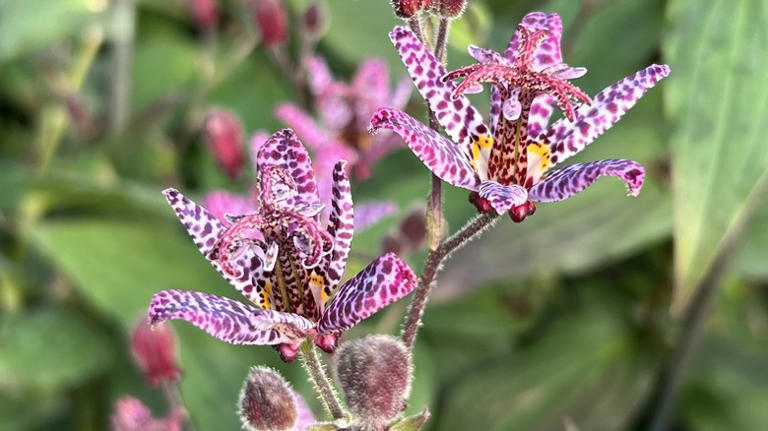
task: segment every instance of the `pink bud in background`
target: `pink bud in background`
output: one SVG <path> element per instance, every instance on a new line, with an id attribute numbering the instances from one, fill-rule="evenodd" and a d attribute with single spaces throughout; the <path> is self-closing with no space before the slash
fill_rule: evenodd
<path id="1" fill-rule="evenodd" d="M 325 32 L 327 23 L 328 21 L 326 12 L 322 5 L 319 1 L 314 1 L 305 9 L 302 15 L 302 26 L 306 36 L 313 40 L 317 39 Z"/>
<path id="2" fill-rule="evenodd" d="M 175 338 L 172 332 L 167 326 L 160 324 L 151 326 L 147 319 L 141 319 L 134 329 L 131 336 L 131 347 L 134 358 L 145 374 L 148 382 L 153 386 L 163 382 L 175 381 L 179 378 L 180 372 L 176 356 Z"/>
<path id="3" fill-rule="evenodd" d="M 172 412 L 168 418 L 162 419 L 158 419 L 154 417 L 149 409 L 139 400 L 129 396 L 120 398 L 116 405 L 115 411 L 111 418 L 111 431 L 182 431 L 181 418 L 177 412 Z"/>
<path id="4" fill-rule="evenodd" d="M 384 425 L 403 411 L 406 398 L 409 392 L 412 373 L 412 364 L 411 357 L 404 345 L 394 337 L 381 335 L 375 335 L 344 343 L 337 352 L 335 366 L 336 377 L 340 384 L 348 407 L 361 429 L 383 429 Z"/>
<path id="5" fill-rule="evenodd" d="M 244 164 L 243 144 L 244 140 L 243 132 L 243 128 L 239 120 L 235 114 L 227 110 L 220 108 L 214 108 L 207 113 L 204 119 L 202 129 L 205 141 L 220 167 L 226 172 L 231 179 L 237 178 Z"/>
<path id="6" fill-rule="evenodd" d="M 217 0 L 189 0 L 189 7 L 196 23 L 199 29 L 203 31 L 209 31 L 217 26 L 218 22 Z"/>
<path id="7" fill-rule="evenodd" d="M 272 47 L 282 45 L 287 41 L 288 35 L 288 24 L 287 13 L 281 0 L 255 0 L 254 9 L 254 13 L 257 25 L 260 32 L 261 42 L 265 47 Z"/>
<path id="8" fill-rule="evenodd" d="M 296 426 L 298 415 L 294 392 L 290 388 L 287 381 L 277 372 L 269 367 L 257 366 L 251 369 L 243 385 L 238 403 L 238 411 L 244 428 L 251 431 L 266 431 L 293 430 Z"/>

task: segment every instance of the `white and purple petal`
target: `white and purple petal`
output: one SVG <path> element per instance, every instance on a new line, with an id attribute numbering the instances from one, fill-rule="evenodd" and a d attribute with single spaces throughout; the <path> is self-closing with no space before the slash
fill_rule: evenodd
<path id="1" fill-rule="evenodd" d="M 642 187 L 645 179 L 645 171 L 642 165 L 632 160 L 622 159 L 610 159 L 585 163 L 574 164 L 553 172 L 529 190 L 529 199 L 536 202 L 554 202 L 566 199 L 584 190 L 601 176 L 615 176 L 625 181 L 627 185 L 629 195 L 636 196 Z"/>
<path id="2" fill-rule="evenodd" d="M 318 322 L 317 329 L 319 333 L 334 333 L 348 329 L 390 304 L 409 294 L 416 286 L 418 282 L 416 276 L 406 263 L 391 252 L 376 259 L 363 270 L 339 288 L 338 292 L 333 298 Z"/>
<path id="3" fill-rule="evenodd" d="M 239 254 L 231 263 L 240 270 L 238 277 L 231 275 L 222 269 L 221 265 L 214 255 L 220 238 L 226 229 L 224 225 L 214 215 L 185 196 L 175 189 L 166 189 L 163 193 L 166 199 L 202 254 L 223 277 L 243 295 L 254 303 L 259 303 L 259 295 L 254 286 L 257 280 L 263 279 L 264 264 L 253 250 L 248 249 Z"/>
<path id="4" fill-rule="evenodd" d="M 371 129 L 374 131 L 381 128 L 392 130 L 399 135 L 430 170 L 443 180 L 453 185 L 475 191 L 480 183 L 480 179 L 467 158 L 455 144 L 408 115 L 400 111 L 385 108 L 377 111 L 371 119 Z"/>
<path id="5" fill-rule="evenodd" d="M 294 132 L 289 129 L 283 129 L 273 134 L 259 150 L 257 157 L 258 176 L 274 167 L 280 169 L 288 174 L 295 183 L 297 194 L 296 198 L 289 197 L 285 205 L 292 206 L 298 204 L 314 204 L 320 202 L 314 173 L 309 155 Z"/>
<path id="6" fill-rule="evenodd" d="M 668 75 L 670 70 L 667 65 L 652 65 L 615 83 L 603 90 L 594 97 L 592 105 L 581 105 L 576 111 L 576 115 L 573 122 L 563 118 L 557 121 L 537 138 L 537 141 L 547 143 L 552 155 L 550 160 L 553 166 L 581 151 L 614 124 L 651 88 L 659 81 Z"/>
<path id="7" fill-rule="evenodd" d="M 444 82 L 441 78 L 446 74 L 445 68 L 411 31 L 403 27 L 396 27 L 390 34 L 390 38 L 398 51 L 415 85 L 434 113 L 437 119 L 454 142 L 458 143 L 461 151 L 465 154 L 467 159 L 471 159 L 471 145 L 478 136 L 488 134 L 488 128 L 484 123 L 481 115 L 471 104 L 467 98 L 463 96 L 453 99 L 452 94 L 455 89 L 455 84 L 451 81 Z"/>
<path id="8" fill-rule="evenodd" d="M 478 193 L 481 197 L 486 199 L 490 202 L 492 207 L 500 214 L 504 214 L 511 208 L 522 204 L 526 202 L 528 195 L 526 189 L 521 186 L 513 184 L 511 185 L 503 185 L 493 181 L 485 181 L 479 186 Z"/>
<path id="9" fill-rule="evenodd" d="M 355 218 L 349 178 L 345 170 L 346 161 L 340 161 L 336 164 L 333 174 L 333 189 L 331 203 L 331 211 L 327 230 L 333 240 L 333 250 L 326 258 L 328 262 L 325 269 L 327 278 L 325 282 L 326 292 L 326 297 L 330 296 L 338 285 L 344 274 L 354 233 Z"/>
<path id="10" fill-rule="evenodd" d="M 396 213 L 398 209 L 396 202 L 386 201 L 374 201 L 360 204 L 357 205 L 355 211 L 355 232 L 358 233 L 363 231 L 377 223 L 381 220 Z"/>
<path id="11" fill-rule="evenodd" d="M 180 319 L 191 323 L 219 340 L 234 344 L 247 344 L 274 345 L 284 343 L 294 343 L 303 339 L 309 330 L 314 327 L 314 323 L 296 314 L 255 308 L 231 299 L 206 293 L 181 290 L 166 290 L 153 295 L 148 312 L 151 323 L 156 323 L 173 319 Z"/>
<path id="12" fill-rule="evenodd" d="M 521 25 L 525 27 L 530 31 L 534 32 L 538 30 L 546 30 L 548 34 L 546 38 L 540 43 L 533 55 L 533 64 L 534 70 L 539 71 L 552 66 L 559 65 L 562 61 L 562 56 L 560 43 L 562 32 L 562 22 L 560 18 L 556 13 L 548 14 L 541 12 L 531 12 L 522 19 Z M 519 31 L 516 31 L 504 53 L 504 55 L 511 63 L 517 58 L 519 48 Z"/>

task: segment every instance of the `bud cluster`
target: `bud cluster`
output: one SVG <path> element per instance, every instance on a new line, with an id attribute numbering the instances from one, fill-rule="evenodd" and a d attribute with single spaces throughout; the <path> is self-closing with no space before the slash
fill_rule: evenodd
<path id="1" fill-rule="evenodd" d="M 298 415 L 294 394 L 287 381 L 276 371 L 268 367 L 258 366 L 252 367 L 243 385 L 238 402 L 238 411 L 244 428 L 250 431 L 271 431 L 294 430 Z"/>
<path id="2" fill-rule="evenodd" d="M 422 11 L 428 11 L 440 17 L 454 19 L 460 17 L 463 13 L 467 4 L 467 0 L 392 0 L 392 4 L 396 15 L 401 18 L 406 19 L 412 18 Z"/>

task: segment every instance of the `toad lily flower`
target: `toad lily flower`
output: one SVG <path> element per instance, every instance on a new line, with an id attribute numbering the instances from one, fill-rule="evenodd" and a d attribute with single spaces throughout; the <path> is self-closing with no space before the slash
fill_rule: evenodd
<path id="1" fill-rule="evenodd" d="M 322 209 L 309 156 L 293 132 L 287 128 L 274 134 L 258 151 L 259 207 L 254 213 L 228 216 L 230 222 L 226 225 L 209 212 L 172 188 L 165 191 L 166 198 L 202 253 L 222 276 L 257 307 L 212 294 L 180 290 L 168 290 L 157 293 L 150 302 L 149 317 L 153 323 L 174 319 L 186 320 L 218 339 L 235 344 L 274 345 L 286 362 L 295 359 L 300 345 L 307 337 L 328 352 L 335 348 L 338 335 L 387 305 L 410 293 L 417 283 L 415 275 L 407 265 L 391 253 L 378 258 L 336 290 L 343 276 L 350 248 L 354 219 L 349 180 L 344 170 L 345 161 L 338 162 L 335 167 L 332 209 L 327 227 L 322 225 L 318 215 Z"/>
<path id="2" fill-rule="evenodd" d="M 302 139 L 315 151 L 315 158 L 321 175 L 325 167 L 330 171 L 333 163 L 339 159 L 349 160 L 352 166 L 352 172 L 357 179 L 364 180 L 370 177 L 373 164 L 392 151 L 402 146 L 401 140 L 394 135 L 371 136 L 367 131 L 368 121 L 376 109 L 384 106 L 402 110 L 407 103 L 411 93 L 411 85 L 406 78 L 390 93 L 388 68 L 381 59 L 369 59 L 361 64 L 350 83 L 334 80 L 324 60 L 318 57 L 311 57 L 307 61 L 309 87 L 314 97 L 316 109 L 322 120 L 320 124 L 316 123 L 311 116 L 292 104 L 285 104 L 278 106 L 275 115 L 289 127 L 293 128 Z M 323 180 L 318 180 L 322 195 L 325 184 Z"/>
<path id="3" fill-rule="evenodd" d="M 482 211 L 508 212 L 517 223 L 535 211 L 535 203 L 560 201 L 580 192 L 604 175 L 618 176 L 627 183 L 630 195 L 637 195 L 644 182 L 645 169 L 635 161 L 618 159 L 579 163 L 553 171 L 548 171 L 569 157 L 579 152 L 610 127 L 649 89 L 670 72 L 666 65 L 652 65 L 608 87 L 591 99 L 567 80 L 585 75 L 587 69 L 571 67 L 562 62 L 560 47 L 562 24 L 558 15 L 535 12 L 524 17 L 503 55 L 493 51 L 471 46 L 469 52 L 479 63 L 447 73 L 443 66 L 408 29 L 399 26 L 390 35 L 417 88 L 451 139 L 447 139 L 404 113 L 393 109 L 379 109 L 371 119 L 371 130 L 391 129 L 400 135 L 419 158 L 439 177 L 450 184 L 470 190 L 470 200 Z M 481 83 L 492 83 L 492 89 L 489 128 L 464 94 L 481 90 Z M 547 127 L 555 103 L 566 116 Z M 456 78 L 465 78 L 458 84 L 452 83 Z"/>

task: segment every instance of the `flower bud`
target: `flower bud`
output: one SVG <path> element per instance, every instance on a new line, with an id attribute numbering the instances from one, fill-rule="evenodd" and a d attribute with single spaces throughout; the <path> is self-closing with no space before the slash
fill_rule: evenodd
<path id="1" fill-rule="evenodd" d="M 293 430 L 296 424 L 298 415 L 294 394 L 286 380 L 277 372 L 270 368 L 262 366 L 251 367 L 249 374 L 242 387 L 238 403 L 238 411 L 244 428 L 250 431 L 270 431 Z"/>
<path id="2" fill-rule="evenodd" d="M 257 25 L 260 32 L 261 42 L 265 47 L 272 47 L 282 45 L 287 41 L 288 35 L 287 31 L 288 21 L 287 14 L 281 0 L 255 0 L 254 9 L 254 13 Z"/>
<path id="3" fill-rule="evenodd" d="M 528 206 L 525 202 L 523 204 L 510 208 L 509 213 L 511 219 L 516 223 L 520 223 L 525 219 L 528 214 Z"/>
<path id="4" fill-rule="evenodd" d="M 175 340 L 172 330 L 163 324 L 150 325 L 148 319 L 141 319 L 133 330 L 131 337 L 131 347 L 134 358 L 145 374 L 148 382 L 153 386 L 163 382 L 175 381 L 179 378 L 180 372 L 176 356 Z"/>
<path id="5" fill-rule="evenodd" d="M 194 19 L 198 27 L 202 31 L 208 31 L 216 27 L 218 23 L 218 13 L 216 0 L 189 0 L 189 5 Z"/>
<path id="6" fill-rule="evenodd" d="M 480 196 L 478 192 L 473 191 L 469 195 L 469 202 L 473 204 L 477 208 L 479 212 L 484 213 L 491 212 L 493 208 L 489 200 L 484 198 Z"/>
<path id="7" fill-rule="evenodd" d="M 206 143 L 220 167 L 226 172 L 231 179 L 237 178 L 244 164 L 243 145 L 243 128 L 239 120 L 235 114 L 227 110 L 219 108 L 214 108 L 207 113 L 203 122 L 203 134 Z"/>
<path id="8" fill-rule="evenodd" d="M 425 208 L 422 206 L 418 206 L 411 209 L 404 217 L 399 226 L 401 236 L 407 243 L 407 247 L 412 250 L 419 250 L 426 240 L 427 234 L 427 226 Z"/>
<path id="9" fill-rule="evenodd" d="M 431 4 L 431 8 L 434 13 L 442 17 L 455 19 L 461 16 L 466 8 L 467 0 L 432 0 Z"/>
<path id="10" fill-rule="evenodd" d="M 408 19 L 412 17 L 421 11 L 427 8 L 433 0 L 392 0 L 393 7 L 397 16 L 404 19 Z"/>
<path id="11" fill-rule="evenodd" d="M 181 431 L 182 427 L 181 416 L 178 412 L 172 412 L 167 419 L 158 419 L 154 417 L 149 409 L 139 400 L 133 397 L 127 396 L 118 400 L 115 411 L 111 418 L 111 431 Z"/>
<path id="12" fill-rule="evenodd" d="M 326 31 L 327 19 L 327 15 L 325 10 L 319 1 L 314 1 L 305 9 L 302 15 L 302 25 L 304 33 L 310 40 L 317 40 Z"/>
<path id="13" fill-rule="evenodd" d="M 405 407 L 405 400 L 410 389 L 412 366 L 410 354 L 402 343 L 391 336 L 374 335 L 342 344 L 337 354 L 335 365 L 336 376 L 342 388 L 347 405 L 354 416 L 367 428 L 378 429 L 400 413 Z"/>

